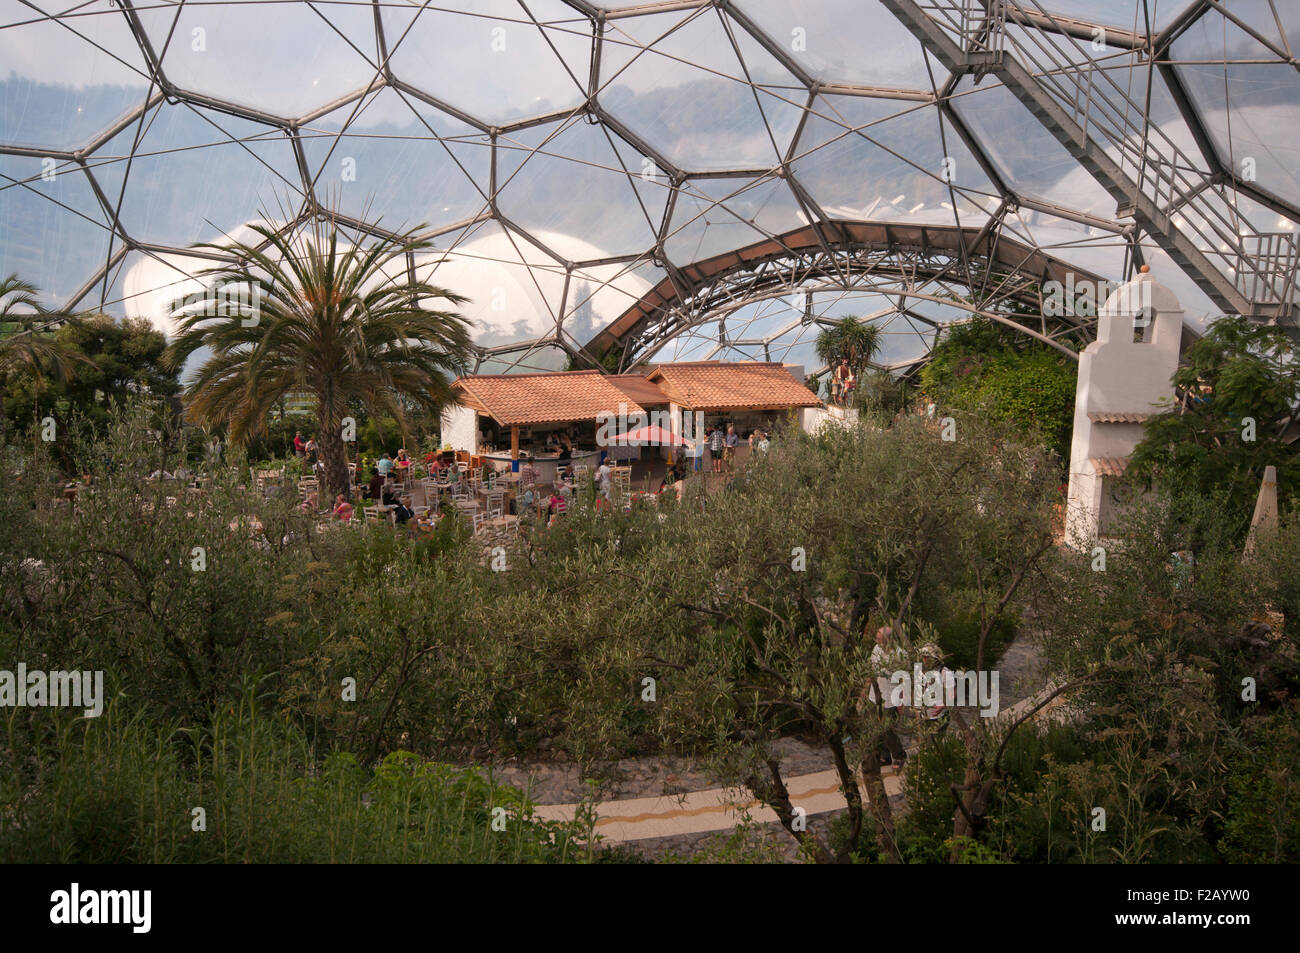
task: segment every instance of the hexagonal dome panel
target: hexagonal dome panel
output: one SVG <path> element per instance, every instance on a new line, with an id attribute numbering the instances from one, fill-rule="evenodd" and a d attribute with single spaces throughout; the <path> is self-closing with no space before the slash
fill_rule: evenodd
<path id="1" fill-rule="evenodd" d="M 614 20 L 608 26 L 602 43 L 599 102 L 606 111 L 672 164 L 684 170 L 768 169 L 782 160 L 801 118 L 807 97 L 807 88 L 742 27 L 717 9 L 702 7 L 691 11 L 642 15 Z"/>
<path id="2" fill-rule="evenodd" d="M 37 5 L 16 0 L 0 0 L 0 144 L 70 151 L 83 146 L 125 114 L 144 105 L 150 92 L 150 70 L 123 11 L 110 3 Z"/>
<path id="3" fill-rule="evenodd" d="M 168 80 L 180 89 L 283 118 L 301 117 L 373 82 L 379 65 L 372 11 L 367 4 L 253 3 L 212 4 L 165 0 L 159 3 L 135 4 L 135 12 Z"/>
<path id="4" fill-rule="evenodd" d="M 592 21 L 558 0 L 531 0 L 526 5 L 508 0 L 464 0 L 453 10 L 428 2 L 385 3 L 380 9 L 391 67 L 399 80 L 490 125 L 576 106 L 585 101 L 592 46 Z"/>
<path id="5" fill-rule="evenodd" d="M 1192 322 L 1235 310 L 1295 326 L 1300 303 L 1291 275 L 1300 256 L 1300 90 L 1292 55 L 1300 46 L 1300 18 L 1289 4 L 1127 0 L 1043 0 L 972 19 L 968 0 L 823 0 L 715 0 L 595 4 L 582 0 L 183 1 L 179 0 L 0 0 L 0 272 L 20 272 L 56 303 L 151 313 L 198 266 L 187 245 L 232 234 L 263 216 L 283 226 L 331 208 L 345 216 L 354 242 L 377 230 L 425 224 L 437 246 L 419 265 L 468 296 L 485 366 L 538 367 L 566 355 L 579 363 L 626 366 L 655 354 L 733 354 L 806 360 L 819 322 L 853 311 L 897 334 L 899 362 L 906 362 L 958 299 L 967 313 L 1031 305 L 1044 274 L 1073 269 L 1120 281 L 1148 261 L 1183 299 Z M 1004 55 L 986 71 L 961 53 L 993 39 Z M 778 307 L 774 289 L 809 297 Z"/>

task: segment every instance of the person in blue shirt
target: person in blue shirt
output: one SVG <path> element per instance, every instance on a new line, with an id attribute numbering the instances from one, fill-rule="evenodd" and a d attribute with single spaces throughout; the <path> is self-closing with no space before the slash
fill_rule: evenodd
<path id="1" fill-rule="evenodd" d="M 388 453 L 384 453 L 378 461 L 376 465 L 381 476 L 387 477 L 392 471 L 394 466 L 393 462 Z"/>

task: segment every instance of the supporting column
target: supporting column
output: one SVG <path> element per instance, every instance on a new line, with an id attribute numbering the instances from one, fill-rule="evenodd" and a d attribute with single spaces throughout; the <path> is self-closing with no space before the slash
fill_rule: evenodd
<path id="1" fill-rule="evenodd" d="M 511 471 L 515 473 L 519 472 L 519 429 L 516 424 L 511 427 Z"/>

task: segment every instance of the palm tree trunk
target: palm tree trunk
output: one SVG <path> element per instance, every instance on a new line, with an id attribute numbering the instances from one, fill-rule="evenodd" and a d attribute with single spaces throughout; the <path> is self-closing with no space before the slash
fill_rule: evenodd
<path id="1" fill-rule="evenodd" d="M 342 436 L 342 422 L 343 416 L 341 403 L 332 392 L 318 390 L 317 399 L 320 425 L 319 450 L 321 460 L 324 465 L 324 480 L 330 502 L 339 494 L 347 494 L 349 490 L 349 477 L 346 462 L 346 451 Z"/>

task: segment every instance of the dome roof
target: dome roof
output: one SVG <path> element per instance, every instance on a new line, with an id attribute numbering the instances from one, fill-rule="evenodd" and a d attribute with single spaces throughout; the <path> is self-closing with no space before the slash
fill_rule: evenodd
<path id="1" fill-rule="evenodd" d="M 1042 275 L 984 270 L 966 243 L 1002 237 L 1105 280 L 1123 281 L 1148 262 L 1197 322 L 1234 310 L 1290 321 L 1300 202 L 1300 82 L 1291 52 L 1300 47 L 1300 11 L 1269 0 L 1218 5 L 1198 0 L 1031 0 L 1008 4 L 1004 19 L 971 21 L 961 0 L 744 0 L 600 5 L 580 0 L 465 0 L 453 11 L 429 2 L 25 2 L 0 0 L 0 274 L 16 272 L 39 286 L 50 303 L 161 318 L 160 307 L 201 266 L 184 250 L 262 219 L 293 221 L 334 208 L 357 234 L 418 228 L 440 249 L 431 279 L 467 296 L 487 369 L 636 360 L 738 358 L 814 363 L 811 346 L 821 322 L 851 313 L 882 324 L 882 363 L 903 366 L 924 356 L 938 327 L 973 312 L 1026 313 Z M 813 227 L 822 252 L 795 250 L 703 280 L 691 267 Z M 922 228 L 920 242 L 861 247 L 837 223 Z M 600 333 L 666 280 L 675 293 L 621 336 Z"/>

